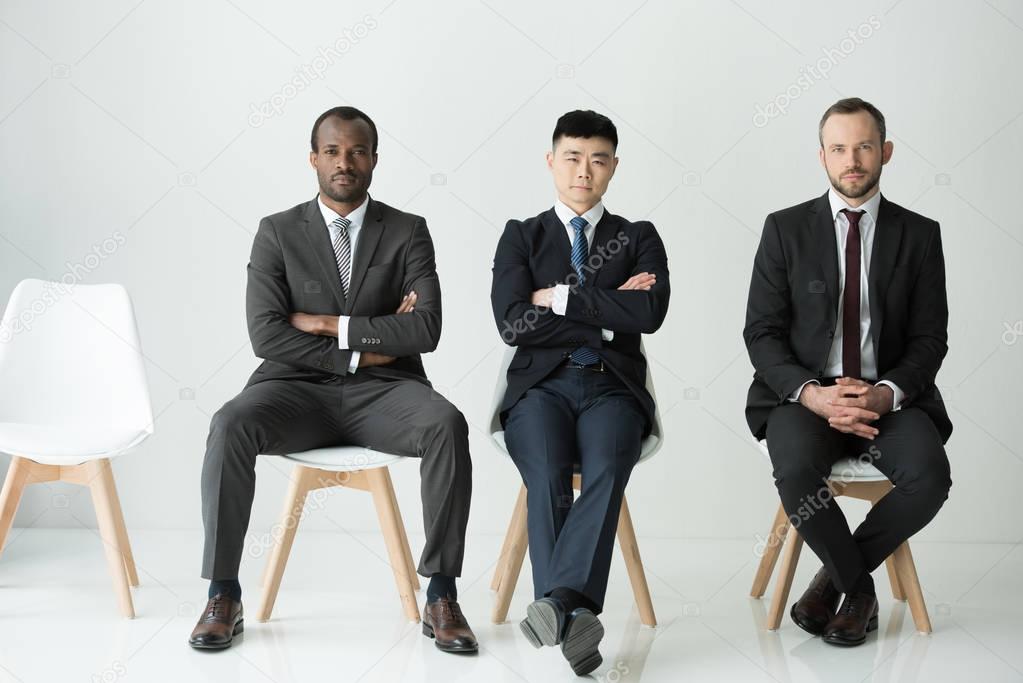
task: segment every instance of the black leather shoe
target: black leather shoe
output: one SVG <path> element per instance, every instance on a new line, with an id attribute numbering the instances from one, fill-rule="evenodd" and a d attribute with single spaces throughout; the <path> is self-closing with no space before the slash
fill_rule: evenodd
<path id="1" fill-rule="evenodd" d="M 826 570 L 822 568 L 816 575 L 806 590 L 798 601 L 794 603 L 790 611 L 791 618 L 800 628 L 816 636 L 822 635 L 831 619 L 835 616 L 839 603 L 841 595 L 831 580 Z"/>
<path id="2" fill-rule="evenodd" d="M 234 636 L 243 632 L 244 627 L 242 602 L 231 599 L 224 594 L 218 594 L 208 600 L 207 606 L 190 636 L 188 643 L 195 649 L 213 650 L 225 649 L 231 646 Z"/>
<path id="3" fill-rule="evenodd" d="M 847 595 L 836 615 L 830 621 L 827 625 L 822 639 L 829 644 L 844 646 L 853 646 L 862 644 L 866 639 L 866 634 L 878 628 L 878 602 L 875 595 L 861 592 Z"/>
<path id="4" fill-rule="evenodd" d="M 520 624 L 520 629 L 528 641 L 536 648 L 543 646 L 554 646 L 560 643 L 568 618 L 560 601 L 550 597 L 546 597 L 535 601 L 527 607 L 527 616 Z"/>
<path id="5" fill-rule="evenodd" d="M 602 658 L 597 648 L 604 635 L 604 628 L 595 614 L 587 608 L 577 608 L 569 615 L 561 643 L 561 651 L 577 676 L 585 676 L 601 666 Z"/>

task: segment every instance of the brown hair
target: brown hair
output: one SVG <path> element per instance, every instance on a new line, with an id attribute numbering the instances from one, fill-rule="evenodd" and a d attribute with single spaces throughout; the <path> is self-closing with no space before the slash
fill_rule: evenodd
<path id="1" fill-rule="evenodd" d="M 883 144 L 886 139 L 886 128 L 884 115 L 872 104 L 857 97 L 841 99 L 833 104 L 824 112 L 819 125 L 819 140 L 822 148 L 823 144 L 822 132 L 825 124 L 829 117 L 834 114 L 850 114 L 862 111 L 866 111 L 872 116 L 875 121 L 880 134 L 881 143 Z"/>

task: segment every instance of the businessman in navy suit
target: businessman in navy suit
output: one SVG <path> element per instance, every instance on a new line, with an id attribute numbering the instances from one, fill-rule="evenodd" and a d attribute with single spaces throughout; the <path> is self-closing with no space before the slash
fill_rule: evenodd
<path id="1" fill-rule="evenodd" d="M 599 643 L 604 631 L 599 620 L 623 493 L 653 420 L 654 401 L 645 388 L 646 360 L 640 350 L 641 334 L 656 332 L 666 315 L 670 293 L 665 248 L 650 221 L 631 222 L 606 210 L 601 200 L 617 168 L 617 130 L 608 118 L 592 111 L 572 111 L 558 119 L 547 161 L 558 194 L 554 207 L 526 220 L 509 220 L 495 253 L 491 299 L 495 320 L 504 342 L 518 348 L 507 372 L 508 388 L 500 409 L 507 447 L 527 486 L 528 534 L 535 597 L 520 628 L 534 647 L 559 645 L 576 674 L 585 675 L 600 665 Z M 571 477 L 576 470 L 582 475 L 581 495 L 575 501 Z"/>

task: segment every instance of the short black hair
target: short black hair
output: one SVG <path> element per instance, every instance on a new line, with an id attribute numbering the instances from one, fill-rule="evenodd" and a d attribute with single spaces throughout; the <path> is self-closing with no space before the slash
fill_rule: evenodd
<path id="1" fill-rule="evenodd" d="M 828 118 L 834 114 L 850 114 L 862 111 L 868 112 L 874 119 L 880 134 L 880 138 L 882 145 L 886 139 L 886 128 L 885 119 L 882 113 L 872 104 L 857 97 L 852 97 L 839 100 L 828 108 L 825 112 L 819 124 L 819 142 L 823 148 L 823 138 L 822 134 L 823 128 Z"/>
<path id="2" fill-rule="evenodd" d="M 557 121 L 552 138 L 552 147 L 556 145 L 560 137 L 568 137 L 585 138 L 598 137 L 606 139 L 612 143 L 613 149 L 617 150 L 618 140 L 617 130 L 610 118 L 591 110 L 575 110 L 562 115 Z"/>
<path id="3" fill-rule="evenodd" d="M 318 130 L 322 122 L 328 118 L 336 117 L 342 120 L 355 120 L 360 119 L 365 121 L 369 126 L 373 134 L 372 153 L 376 155 L 378 144 L 378 135 L 376 126 L 370 117 L 359 109 L 349 106 L 339 106 L 328 110 L 321 114 L 316 120 L 313 126 L 311 136 L 311 150 L 318 153 Z"/>

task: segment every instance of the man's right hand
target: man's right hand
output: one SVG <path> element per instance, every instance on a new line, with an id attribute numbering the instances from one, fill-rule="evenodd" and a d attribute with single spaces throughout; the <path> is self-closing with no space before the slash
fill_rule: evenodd
<path id="1" fill-rule="evenodd" d="M 366 367 L 386 365 L 395 361 L 396 357 L 386 355 L 367 351 L 360 353 L 358 367 Z M 402 300 L 395 314 L 409 313 L 414 311 L 414 306 L 417 300 L 417 295 L 415 291 L 410 291 Z"/>
<path id="2" fill-rule="evenodd" d="M 845 387 L 838 385 L 823 387 L 815 383 L 805 385 L 799 395 L 799 402 L 804 406 L 819 416 L 827 420 L 834 417 L 852 417 L 856 419 L 851 424 L 845 425 L 850 433 L 872 440 L 880 431 L 867 423 L 879 419 L 880 415 L 867 409 L 849 406 L 836 406 L 829 402 L 844 396 Z"/>

